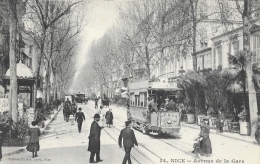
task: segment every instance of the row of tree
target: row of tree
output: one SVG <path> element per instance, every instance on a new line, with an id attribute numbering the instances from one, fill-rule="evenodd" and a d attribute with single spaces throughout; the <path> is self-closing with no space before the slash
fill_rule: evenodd
<path id="1" fill-rule="evenodd" d="M 33 43 L 36 48 L 36 56 L 35 60 L 37 61 L 37 67 L 34 73 L 35 80 L 34 89 L 33 106 L 35 107 L 37 92 L 37 88 L 40 77 L 40 73 L 46 71 L 44 79 L 44 87 L 46 88 L 46 92 L 43 98 L 47 103 L 50 103 L 51 97 L 51 89 L 55 100 L 59 92 L 64 95 L 65 91 L 69 86 L 75 72 L 76 55 L 78 50 L 78 46 L 79 40 L 78 36 L 84 24 L 83 17 L 84 13 L 77 11 L 82 9 L 82 4 L 86 2 L 83 0 L 69 0 L 63 1 L 41 0 L 6 0 L 6 5 L 1 6 L 1 10 L 8 20 L 10 35 L 10 49 L 9 53 L 10 63 L 10 112 L 10 118 L 16 123 L 18 119 L 17 98 L 17 77 L 16 68 L 17 46 L 16 37 L 19 33 L 23 33 L 25 37 L 29 38 Z M 53 75 L 53 84 L 51 84 L 51 75 Z"/>
<path id="2" fill-rule="evenodd" d="M 162 73 L 168 61 L 178 58 L 185 57 L 190 49 L 193 60 L 193 70 L 196 71 L 197 65 L 196 55 L 198 44 L 198 38 L 202 38 L 198 32 L 200 23 L 212 16 L 213 16 L 216 22 L 221 24 L 227 32 L 229 26 L 233 23 L 231 18 L 237 18 L 243 28 L 243 53 L 246 59 L 246 63 L 243 68 L 247 78 L 245 79 L 248 90 L 249 107 L 250 111 L 251 134 L 253 135 L 256 127 L 257 113 L 257 102 L 256 89 L 252 79 L 253 75 L 252 69 L 253 63 L 252 58 L 252 54 L 250 50 L 250 40 L 251 36 L 250 29 L 259 18 L 259 3 L 249 0 L 235 0 L 230 2 L 226 1 L 214 1 L 217 5 L 213 8 L 209 8 L 207 12 L 204 11 L 206 6 L 204 0 L 160 0 L 156 1 L 152 0 L 135 0 L 126 2 L 120 8 L 120 19 L 117 24 L 113 27 L 99 40 L 93 43 L 89 52 L 91 60 L 89 60 L 85 67 L 92 68 L 91 73 L 92 78 L 85 74 L 83 78 L 89 86 L 99 84 L 101 88 L 110 81 L 115 81 L 115 77 L 120 78 L 123 73 L 134 78 L 143 78 L 150 79 L 152 70 L 159 66 Z M 136 71 L 136 68 L 143 68 L 144 71 Z M 194 104 L 195 108 L 199 108 L 200 104 Z"/>

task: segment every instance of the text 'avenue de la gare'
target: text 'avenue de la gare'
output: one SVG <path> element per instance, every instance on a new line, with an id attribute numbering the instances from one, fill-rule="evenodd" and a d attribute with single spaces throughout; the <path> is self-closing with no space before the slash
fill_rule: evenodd
<path id="1" fill-rule="evenodd" d="M 214 163 L 245 163 L 245 161 L 244 160 L 232 159 L 231 160 L 225 159 L 221 160 L 223 159 L 210 160 L 196 159 L 192 160 L 182 159 L 169 159 L 171 160 L 164 159 L 160 159 L 160 163 L 207 163 L 205 164 Z"/>

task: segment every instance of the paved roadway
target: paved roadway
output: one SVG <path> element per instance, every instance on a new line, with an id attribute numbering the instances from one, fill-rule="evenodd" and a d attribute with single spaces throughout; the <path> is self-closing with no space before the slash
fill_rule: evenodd
<path id="1" fill-rule="evenodd" d="M 213 149 L 213 155 L 210 157 L 203 157 L 200 159 L 196 158 L 191 152 L 194 138 L 198 135 L 199 131 L 198 129 L 194 129 L 183 127 L 181 131 L 182 136 L 169 136 L 159 137 L 155 135 L 145 135 L 138 131 L 135 131 L 136 136 L 140 146 L 132 150 L 132 160 L 133 164 L 140 163 L 189 163 L 217 163 L 217 160 L 223 160 L 218 163 L 224 163 L 224 160 L 229 160 L 229 163 L 238 163 L 239 161 L 232 162 L 232 159 L 244 161 L 243 163 L 256 164 L 260 160 L 259 153 L 260 155 L 259 146 L 213 134 L 210 135 Z M 93 120 L 92 118 L 95 112 L 94 103 L 90 101 L 87 105 L 82 105 L 83 111 L 86 117 L 86 120 L 83 124 L 82 134 L 77 132 L 77 124 L 74 123 L 74 117 L 71 116 L 69 122 L 64 122 L 62 110 L 52 122 L 41 137 L 39 157 L 31 158 L 31 153 L 26 151 L 3 158 L 1 163 L 34 163 L 36 162 L 50 164 L 75 164 L 88 163 L 90 154 L 87 150 L 89 129 L 90 125 Z M 119 132 L 124 126 L 124 122 L 126 119 L 126 112 L 124 108 L 114 106 L 110 106 L 114 109 L 112 111 L 114 115 L 114 126 L 111 128 L 103 128 L 101 136 L 101 157 L 104 161 L 100 163 L 117 164 L 121 163 L 124 155 L 124 151 L 118 147 L 117 142 Z"/>

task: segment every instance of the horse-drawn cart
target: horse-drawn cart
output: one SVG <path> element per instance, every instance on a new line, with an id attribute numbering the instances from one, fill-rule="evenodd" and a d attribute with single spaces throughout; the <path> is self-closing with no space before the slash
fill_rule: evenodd
<path id="1" fill-rule="evenodd" d="M 110 102 L 109 99 L 105 99 L 107 100 L 102 100 L 103 107 L 106 107 L 104 106 L 109 107 Z"/>

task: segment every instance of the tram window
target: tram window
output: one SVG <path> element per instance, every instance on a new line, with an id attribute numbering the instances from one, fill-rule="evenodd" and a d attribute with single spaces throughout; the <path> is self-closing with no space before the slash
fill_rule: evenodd
<path id="1" fill-rule="evenodd" d="M 140 106 L 143 107 L 144 105 L 144 93 L 140 93 Z"/>
<path id="2" fill-rule="evenodd" d="M 140 96 L 139 95 L 135 95 L 135 106 L 140 106 Z"/>
<path id="3" fill-rule="evenodd" d="M 131 94 L 131 104 L 133 107 L 135 102 L 135 98 L 134 94 Z"/>
<path id="4" fill-rule="evenodd" d="M 145 91 L 144 96 L 144 107 L 148 106 L 147 105 L 147 93 Z"/>

